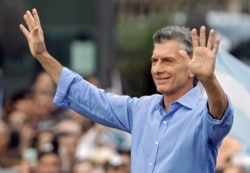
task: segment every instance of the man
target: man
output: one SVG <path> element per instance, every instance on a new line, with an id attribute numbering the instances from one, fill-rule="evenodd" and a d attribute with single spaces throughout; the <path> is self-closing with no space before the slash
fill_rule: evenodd
<path id="1" fill-rule="evenodd" d="M 131 155 L 131 163 L 132 173 L 212 173 L 216 164 L 216 159 L 218 148 L 224 136 L 227 135 L 231 128 L 233 120 L 233 112 L 231 104 L 216 78 L 214 73 L 216 56 L 219 45 L 219 39 L 215 39 L 215 31 L 211 30 L 207 40 L 205 36 L 205 27 L 201 26 L 199 39 L 195 28 L 191 32 L 185 28 L 175 26 L 162 28 L 154 34 L 154 45 L 151 71 L 157 90 L 160 94 L 138 98 L 132 98 L 128 96 L 120 96 L 110 93 L 106 93 L 85 81 L 77 74 L 64 67 L 47 52 L 42 29 L 37 11 L 33 8 L 32 12 L 28 11 L 24 14 L 24 19 L 28 27 L 28 30 L 22 25 L 19 26 L 28 41 L 31 53 L 41 64 L 45 70 L 49 73 L 56 84 L 58 85 L 56 94 L 54 98 L 54 103 L 60 107 L 71 108 L 83 115 L 101 124 L 123 130 L 132 134 Z M 207 98 L 203 98 L 196 83 L 196 78 L 200 81 L 204 88 L 207 94 Z"/>

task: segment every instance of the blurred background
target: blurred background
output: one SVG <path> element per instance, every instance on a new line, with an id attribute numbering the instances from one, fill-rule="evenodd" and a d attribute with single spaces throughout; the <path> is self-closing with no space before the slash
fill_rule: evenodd
<path id="1" fill-rule="evenodd" d="M 82 74 L 90 75 L 94 74 L 100 79 L 103 87 L 108 88 L 112 87 L 112 79 L 117 79 L 120 75 L 123 93 L 137 96 L 155 92 L 149 72 L 151 51 L 152 49 L 152 35 L 159 27 L 176 24 L 181 25 L 185 25 L 191 28 L 203 25 L 216 29 L 222 39 L 226 49 L 242 61 L 249 63 L 249 58 L 250 52 L 248 48 L 250 36 L 249 28 L 250 22 L 249 14 L 250 8 L 250 2 L 247 0 L 224 0 L 216 1 L 194 0 L 190 1 L 180 0 L 173 1 L 167 0 L 157 0 L 153 1 L 147 0 L 110 0 L 106 1 L 98 0 L 66 0 L 62 2 L 58 0 L 51 1 L 27 0 L 0 0 L 0 53 L 1 85 L 7 97 L 16 88 L 24 85 L 28 85 L 33 75 L 42 69 L 39 65 L 31 56 L 24 38 L 18 27 L 19 23 L 24 23 L 22 17 L 25 11 L 34 7 L 38 9 L 45 34 L 47 47 L 51 54 L 59 60 L 64 65 Z"/>
<path id="2" fill-rule="evenodd" d="M 244 74 L 238 76 L 249 75 L 250 53 L 250 0 L 212 0 L 208 1 L 202 0 L 153 0 L 63 0 L 55 0 L 51 1 L 45 0 L 0 0 L 0 101 L 3 111 L 2 119 L 6 118 L 13 110 L 13 102 L 22 98 L 29 98 L 34 99 L 34 91 L 36 87 L 37 77 L 42 71 L 41 67 L 38 63 L 31 55 L 28 48 L 27 42 L 19 29 L 19 24 L 24 23 L 23 18 L 25 11 L 34 8 L 38 10 L 44 31 L 47 48 L 54 57 L 65 66 L 79 73 L 92 81 L 90 77 L 94 77 L 99 82 L 95 84 L 112 92 L 120 94 L 127 94 L 131 96 L 139 96 L 151 94 L 156 92 L 152 81 L 150 72 L 152 44 L 152 35 L 159 28 L 168 25 L 184 25 L 191 28 L 198 28 L 202 25 L 216 29 L 217 36 L 221 38 L 221 48 L 240 63 L 247 69 Z M 250 84 L 248 82 L 245 98 L 242 103 L 249 103 L 249 88 Z M 40 121 L 43 113 L 40 112 L 35 114 L 39 117 L 35 121 Z M 54 92 L 53 85 L 51 90 L 44 93 L 52 95 Z M 238 71 L 242 68 L 237 68 L 230 66 L 230 70 Z M 250 124 L 244 126 L 249 126 L 243 129 L 245 133 L 249 131 Z M 10 104 L 11 101 L 11 105 L 6 112 L 6 103 Z M 250 79 L 245 77 L 242 80 L 246 82 Z M 49 114 L 54 111 L 54 108 L 50 108 L 50 113 L 43 114 Z M 237 152 L 244 150 L 238 146 Z M 48 87 L 42 79 L 41 83 Z M 248 118 L 250 113 L 248 108 L 247 113 Z M 237 128 L 237 134 L 242 132 Z M 23 94 L 26 88 L 27 95 Z M 247 136 L 240 136 L 241 139 Z M 21 89 L 23 95 L 20 96 Z M 246 147 L 243 152 L 247 152 Z M 236 154 L 236 149 L 232 152 Z M 246 123 L 250 122 L 247 118 Z"/>

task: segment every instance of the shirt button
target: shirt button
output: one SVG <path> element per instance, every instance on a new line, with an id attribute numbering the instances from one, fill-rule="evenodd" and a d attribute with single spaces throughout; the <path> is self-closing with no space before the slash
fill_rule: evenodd
<path id="1" fill-rule="evenodd" d="M 152 163 L 150 161 L 149 166 L 152 166 Z"/>
<path id="2" fill-rule="evenodd" d="M 163 121 L 163 124 L 167 124 L 167 121 Z"/>
<path id="3" fill-rule="evenodd" d="M 160 143 L 157 141 L 155 141 L 155 144 L 158 145 Z"/>

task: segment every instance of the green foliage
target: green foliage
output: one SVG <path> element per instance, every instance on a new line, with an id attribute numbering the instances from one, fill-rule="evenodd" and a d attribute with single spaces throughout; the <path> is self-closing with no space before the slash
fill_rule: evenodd
<path id="1" fill-rule="evenodd" d="M 164 14 L 151 14 L 147 16 L 123 16 L 118 26 L 118 67 L 121 73 L 122 82 L 124 94 L 127 94 L 133 96 L 139 96 L 153 93 L 152 88 L 154 88 L 151 77 L 150 72 L 151 60 L 151 56 L 153 48 L 153 44 L 152 37 L 155 31 L 164 26 L 168 25 L 168 15 Z"/>

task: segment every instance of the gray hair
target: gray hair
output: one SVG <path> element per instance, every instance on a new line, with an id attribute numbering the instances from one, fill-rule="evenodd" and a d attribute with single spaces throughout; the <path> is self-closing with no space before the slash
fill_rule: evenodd
<path id="1" fill-rule="evenodd" d="M 188 56 L 191 58 L 193 54 L 193 47 L 192 43 L 191 32 L 189 28 L 178 26 L 166 26 L 156 31 L 153 36 L 153 40 L 154 44 L 161 43 L 163 43 L 170 40 L 175 40 L 178 42 L 180 49 L 181 49 L 187 52 Z M 194 86 L 196 85 L 198 81 L 197 77 L 194 77 Z"/>

